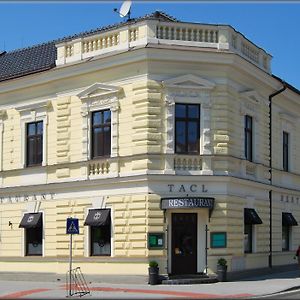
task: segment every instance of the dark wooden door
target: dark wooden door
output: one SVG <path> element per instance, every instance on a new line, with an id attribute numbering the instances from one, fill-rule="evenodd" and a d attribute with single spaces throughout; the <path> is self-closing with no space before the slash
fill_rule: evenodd
<path id="1" fill-rule="evenodd" d="M 172 274 L 193 274 L 197 273 L 197 213 L 172 213 Z"/>

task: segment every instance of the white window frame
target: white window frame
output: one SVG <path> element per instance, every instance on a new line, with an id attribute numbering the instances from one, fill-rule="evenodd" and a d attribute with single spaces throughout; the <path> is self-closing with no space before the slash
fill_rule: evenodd
<path id="1" fill-rule="evenodd" d="M 295 124 L 297 124 L 297 118 L 293 115 L 285 113 L 279 113 L 279 115 L 281 122 L 281 141 L 283 141 L 283 133 L 284 131 L 288 133 L 289 135 L 289 142 L 288 163 L 288 172 L 293 172 L 294 168 L 293 169 L 294 163 L 293 165 L 294 159 L 293 161 L 294 151 L 293 152 L 294 144 L 294 140 Z M 279 153 L 281 154 L 281 167 L 283 171 L 283 148 L 281 143 L 281 148 Z"/>
<path id="2" fill-rule="evenodd" d="M 96 83 L 76 95 L 82 100 L 81 112 L 82 118 L 82 159 L 86 161 L 87 160 L 91 160 L 91 117 L 93 112 L 105 110 L 109 109 L 111 112 L 111 153 L 110 157 L 118 157 L 118 129 L 119 119 L 118 115 L 119 107 L 119 95 L 121 88 L 119 87 L 97 83 Z"/>
<path id="3" fill-rule="evenodd" d="M 266 100 L 261 94 L 254 90 L 249 90 L 247 91 L 240 92 L 240 110 L 241 120 L 240 124 L 242 129 L 241 134 L 242 147 L 241 158 L 245 160 L 245 148 L 244 150 L 245 145 L 244 124 L 244 116 L 247 115 L 251 116 L 253 119 L 253 148 L 252 163 L 263 163 L 264 159 L 263 152 L 263 143 L 261 143 L 260 128 L 263 128 L 263 117 L 264 119 L 263 111 L 264 107 L 268 107 L 269 103 L 267 98 Z"/>
<path id="4" fill-rule="evenodd" d="M 46 100 L 44 100 L 30 103 L 26 103 L 18 104 L 15 108 L 20 114 L 21 141 L 21 168 L 25 168 L 27 166 L 26 155 L 26 135 L 27 137 L 26 127 L 28 123 L 43 121 L 43 149 L 42 162 L 42 166 L 47 166 L 47 140 L 48 132 L 47 134 L 48 122 L 48 117 L 47 113 L 48 107 L 51 103 L 49 99 Z"/>
<path id="5" fill-rule="evenodd" d="M 0 171 L 3 171 L 3 141 L 4 125 L 4 118 L 7 116 L 6 111 L 7 110 L 2 109 L 4 110 L 0 110 Z"/>
<path id="6" fill-rule="evenodd" d="M 166 132 L 167 136 L 164 152 L 168 154 L 175 154 L 175 103 L 192 104 L 196 104 L 200 105 L 200 137 L 199 154 L 202 155 L 206 154 L 208 155 L 212 154 L 212 149 L 210 132 L 211 104 L 211 90 L 215 87 L 215 83 L 194 75 L 189 74 L 163 81 L 164 93 L 164 97 L 166 105 L 166 123 L 167 127 Z"/>

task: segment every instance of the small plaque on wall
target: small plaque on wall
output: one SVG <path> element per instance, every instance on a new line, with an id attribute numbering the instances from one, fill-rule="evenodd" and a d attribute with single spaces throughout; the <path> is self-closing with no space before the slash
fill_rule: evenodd
<path id="1" fill-rule="evenodd" d="M 226 248 L 227 246 L 227 236 L 226 232 L 211 232 L 210 239 L 211 248 Z"/>
<path id="2" fill-rule="evenodd" d="M 163 249 L 164 247 L 164 233 L 148 233 L 148 249 L 154 250 L 155 249 Z"/>

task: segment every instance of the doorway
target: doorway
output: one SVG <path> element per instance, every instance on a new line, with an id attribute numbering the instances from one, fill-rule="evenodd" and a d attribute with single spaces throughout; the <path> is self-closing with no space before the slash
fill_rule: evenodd
<path id="1" fill-rule="evenodd" d="M 197 274 L 197 213 L 172 213 L 172 273 L 173 275 L 190 274 Z"/>

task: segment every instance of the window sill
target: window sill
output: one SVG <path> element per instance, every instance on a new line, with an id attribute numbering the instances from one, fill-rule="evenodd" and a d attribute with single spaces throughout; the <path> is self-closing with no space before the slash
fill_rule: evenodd
<path id="1" fill-rule="evenodd" d="M 27 165 L 26 166 L 25 168 L 40 167 L 42 166 L 42 163 L 37 164 Z"/>

